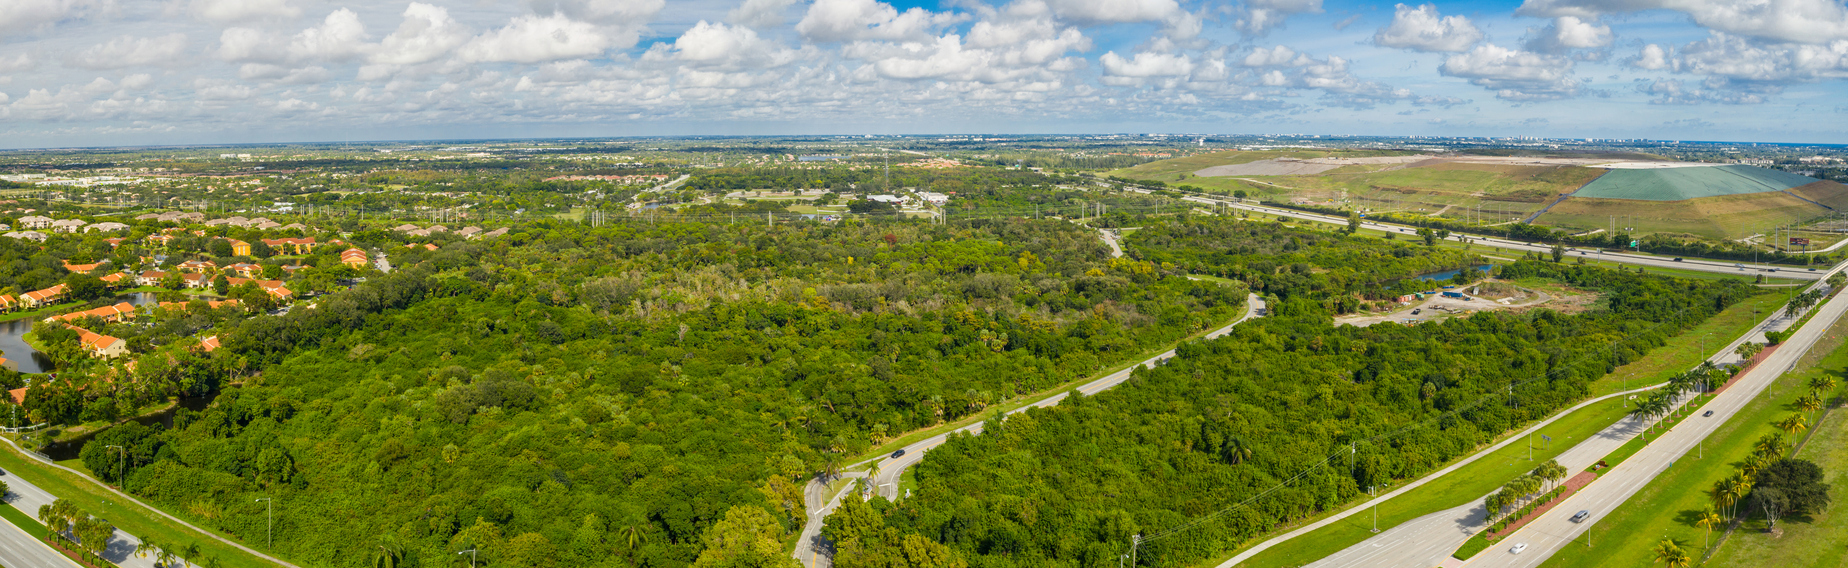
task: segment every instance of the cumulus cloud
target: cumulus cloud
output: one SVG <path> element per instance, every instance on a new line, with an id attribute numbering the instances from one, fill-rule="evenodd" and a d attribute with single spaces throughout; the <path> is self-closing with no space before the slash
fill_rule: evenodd
<path id="1" fill-rule="evenodd" d="M 1848 40 L 1837 41 L 1826 45 L 1788 44 L 1765 44 L 1718 32 L 1712 32 L 1708 38 L 1691 43 L 1677 50 L 1668 65 L 1673 71 L 1721 77 L 1727 80 L 1766 83 L 1807 82 L 1827 78 L 1842 78 L 1848 75 L 1844 65 L 1848 60 Z"/>
<path id="2" fill-rule="evenodd" d="M 1569 16 L 1592 19 L 1604 14 L 1636 12 L 1658 9 L 1681 11 L 1702 27 L 1730 34 L 1788 42 L 1807 43 L 1823 43 L 1848 38 L 1848 6 L 1836 0 L 1526 0 L 1517 11 L 1518 15 L 1541 17 Z"/>
<path id="3" fill-rule="evenodd" d="M 727 18 L 732 24 L 756 28 L 766 28 L 783 24 L 787 10 L 799 0 L 745 0 L 742 4 L 728 13 Z"/>
<path id="4" fill-rule="evenodd" d="M 70 62 L 74 66 L 90 69 L 110 69 L 154 65 L 170 65 L 176 63 L 187 47 L 187 36 L 181 32 L 155 37 L 142 37 L 124 36 L 87 48 L 75 56 Z"/>
<path id="5" fill-rule="evenodd" d="M 1637 91 L 1655 97 L 1649 103 L 1661 105 L 1689 105 L 1711 103 L 1734 104 L 1761 104 L 1767 101 L 1766 94 L 1775 94 L 1776 89 L 1764 90 L 1757 92 L 1732 88 L 1724 79 L 1704 81 L 1702 86 L 1686 86 L 1681 80 L 1671 79 L 1638 82 Z"/>
<path id="6" fill-rule="evenodd" d="M 534 12 L 538 14 L 562 14 L 573 20 L 609 25 L 628 27 L 637 27 L 648 22 L 665 7 L 665 0 L 532 0 L 531 5 Z"/>
<path id="7" fill-rule="evenodd" d="M 385 65 L 410 65 L 428 62 L 439 58 L 469 39 L 469 30 L 451 18 L 445 8 L 413 1 L 403 13 L 403 20 L 398 28 L 383 40 L 376 50 L 368 59 L 371 63 Z"/>
<path id="8" fill-rule="evenodd" d="M 295 18 L 301 14 L 300 10 L 290 5 L 287 0 L 193 0 L 190 4 L 190 10 L 195 16 L 209 21 L 223 23 L 257 20 L 265 20 Z"/>
<path id="9" fill-rule="evenodd" d="M 728 26 L 722 23 L 702 21 L 670 43 L 657 43 L 644 54 L 643 60 L 650 62 L 678 62 L 701 66 L 734 69 L 758 69 L 786 64 L 796 59 L 796 51 L 763 39 L 752 29 L 742 26 Z"/>
<path id="10" fill-rule="evenodd" d="M 796 24 L 795 31 L 814 41 L 830 42 L 862 40 L 902 40 L 919 41 L 927 39 L 939 28 L 954 22 L 959 18 L 953 14 L 932 12 L 919 8 L 912 8 L 902 13 L 886 3 L 875 0 L 818 0 L 811 5 L 801 21 Z"/>
<path id="11" fill-rule="evenodd" d="M 558 60 L 594 57 L 612 45 L 613 41 L 595 26 L 584 22 L 573 21 L 560 13 L 549 16 L 524 16 L 515 18 L 509 25 L 476 38 L 460 49 L 458 53 L 462 60 L 473 62 L 509 62 L 532 63 Z"/>
<path id="12" fill-rule="evenodd" d="M 16 56 L 11 58 L 0 56 L 0 73 L 6 73 L 18 71 L 29 70 L 35 67 L 37 62 L 28 54 L 21 53 Z"/>
<path id="13" fill-rule="evenodd" d="M 303 30 L 293 37 L 287 49 L 289 56 L 298 60 L 312 59 L 343 60 L 362 54 L 368 49 L 366 42 L 369 36 L 357 13 L 342 7 L 326 16 L 321 25 Z"/>
<path id="14" fill-rule="evenodd" d="M 1529 51 L 1552 54 L 1561 54 L 1582 49 L 1599 49 L 1610 46 L 1613 41 L 1613 34 L 1609 26 L 1572 16 L 1563 16 L 1554 19 L 1548 26 L 1536 30 L 1530 29 L 1530 36 L 1523 48 Z"/>
<path id="15" fill-rule="evenodd" d="M 1260 36 L 1283 24 L 1289 16 L 1308 13 L 1319 13 L 1323 11 L 1321 0 L 1246 0 L 1238 11 L 1234 26 L 1243 33 L 1253 36 Z"/>
<path id="16" fill-rule="evenodd" d="M 1484 35 L 1468 18 L 1461 16 L 1441 16 L 1433 4 L 1425 4 L 1415 8 L 1402 4 L 1397 4 L 1393 21 L 1386 27 L 1378 30 L 1373 39 L 1374 44 L 1381 46 L 1427 52 L 1460 52 L 1467 51 L 1483 39 Z"/>
<path id="17" fill-rule="evenodd" d="M 1626 60 L 1627 63 L 1634 67 L 1646 70 L 1659 70 L 1666 69 L 1669 65 L 1667 60 L 1668 54 L 1664 48 L 1656 44 L 1648 44 L 1643 47 L 1638 55 Z"/>
<path id="18" fill-rule="evenodd" d="M 1579 95 L 1583 85 L 1571 75 L 1573 63 L 1569 58 L 1505 48 L 1492 44 L 1483 44 L 1466 53 L 1449 56 L 1439 70 L 1443 75 L 1467 79 L 1473 84 L 1495 91 L 1498 98 L 1519 101 L 1546 100 L 1573 97 Z"/>
<path id="19" fill-rule="evenodd" d="M 87 11 L 101 4 L 95 0 L 8 0 L 0 3 L 0 31 L 10 31 L 27 30 L 82 16 Z"/>
<path id="20" fill-rule="evenodd" d="M 1242 64 L 1248 67 L 1297 66 L 1310 64 L 1312 60 L 1283 45 L 1278 45 L 1273 48 L 1256 48 L 1242 60 Z"/>
<path id="21" fill-rule="evenodd" d="M 1089 23 L 1115 23 L 1174 20 L 1184 13 L 1175 0 L 1048 0 L 1047 4 L 1060 18 Z"/>
<path id="22" fill-rule="evenodd" d="M 1138 78 L 1177 76 L 1189 74 L 1195 67 L 1190 57 L 1184 54 L 1150 53 L 1138 53 L 1131 59 L 1122 58 L 1113 51 L 1100 56 L 1100 63 L 1108 76 Z"/>

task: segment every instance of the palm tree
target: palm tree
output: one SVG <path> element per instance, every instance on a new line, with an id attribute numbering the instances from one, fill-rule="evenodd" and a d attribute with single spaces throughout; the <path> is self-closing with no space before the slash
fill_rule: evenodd
<path id="1" fill-rule="evenodd" d="M 1249 444 L 1240 437 L 1232 437 L 1228 442 L 1225 450 L 1226 456 L 1231 462 L 1234 465 L 1240 464 L 1251 458 L 1253 451 Z"/>
<path id="2" fill-rule="evenodd" d="M 397 541 L 393 535 L 385 534 L 380 537 L 376 546 L 377 550 L 373 564 L 374 568 L 397 568 L 404 559 L 404 547 Z"/>
<path id="3" fill-rule="evenodd" d="M 1726 520 L 1714 509 L 1710 508 L 1701 513 L 1696 524 L 1701 527 L 1707 529 L 1707 532 L 1703 542 L 1703 550 L 1706 549 L 1710 541 L 1710 536 L 1711 532 L 1715 527 L 1725 523 Z"/>
<path id="4" fill-rule="evenodd" d="M 1793 414 L 1785 419 L 1776 423 L 1775 426 L 1787 434 L 1793 435 L 1806 430 L 1807 426 L 1806 417 L 1802 414 Z"/>
<path id="5" fill-rule="evenodd" d="M 1692 563 L 1692 559 L 1685 552 L 1676 547 L 1665 561 L 1667 568 L 1688 568 Z"/>
<path id="6" fill-rule="evenodd" d="M 632 523 L 620 528 L 617 532 L 618 540 L 623 546 L 632 567 L 636 564 L 635 555 L 639 549 L 647 540 L 647 534 L 644 526 L 639 523 Z"/>
<path id="7" fill-rule="evenodd" d="M 1799 398 L 1797 401 L 1798 406 L 1802 409 L 1809 412 L 1814 412 L 1822 408 L 1822 402 L 1819 396 L 1812 394 Z"/>
<path id="8" fill-rule="evenodd" d="M 1751 483 L 1744 473 L 1736 473 L 1724 481 L 1726 494 L 1728 502 L 1728 506 L 1732 508 L 1731 516 L 1737 518 L 1737 505 L 1751 489 Z"/>
<path id="9" fill-rule="evenodd" d="M 1808 384 L 1812 393 L 1818 395 L 1824 394 L 1835 388 L 1837 381 L 1832 375 L 1822 374 L 1809 379 Z"/>
<path id="10" fill-rule="evenodd" d="M 1788 448 L 1788 444 L 1784 440 L 1783 434 L 1773 433 L 1762 437 L 1754 444 L 1754 453 L 1770 458 L 1775 458 L 1781 455 Z"/>
<path id="11" fill-rule="evenodd" d="M 1663 561 L 1669 563 L 1670 567 L 1675 567 L 1674 560 L 1677 556 L 1685 557 L 1685 554 L 1673 540 L 1665 538 L 1656 545 L 1653 550 L 1656 561 Z"/>

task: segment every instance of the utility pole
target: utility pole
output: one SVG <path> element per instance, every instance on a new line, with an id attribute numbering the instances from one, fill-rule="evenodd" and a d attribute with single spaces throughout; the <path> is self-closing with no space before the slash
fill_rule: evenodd
<path id="1" fill-rule="evenodd" d="M 118 483 L 125 486 L 125 466 L 126 452 L 124 446 L 114 445 L 108 445 L 107 448 L 111 448 L 118 449 L 121 453 L 121 465 L 119 466 Z"/>
<path id="2" fill-rule="evenodd" d="M 466 553 L 471 556 L 471 568 L 475 567 L 477 549 L 468 549 L 457 553 L 458 555 Z"/>

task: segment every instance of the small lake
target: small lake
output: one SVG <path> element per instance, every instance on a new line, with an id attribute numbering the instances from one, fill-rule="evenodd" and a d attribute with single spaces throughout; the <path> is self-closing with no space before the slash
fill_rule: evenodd
<path id="1" fill-rule="evenodd" d="M 165 428 L 172 428 L 173 418 L 179 409 L 185 409 L 197 412 L 205 409 L 214 401 L 220 391 L 214 391 L 200 397 L 178 399 L 179 405 L 157 414 L 135 418 L 131 420 L 146 426 L 158 424 Z M 98 431 L 70 440 L 56 443 L 40 450 L 55 461 L 77 459 L 84 445 L 102 431 Z"/>
<path id="2" fill-rule="evenodd" d="M 1417 279 L 1442 282 L 1449 281 L 1464 269 L 1453 270 L 1424 274 L 1413 277 Z M 1469 268 L 1485 273 L 1491 272 L 1497 265 L 1491 264 L 1483 264 L 1470 267 Z"/>
<path id="3" fill-rule="evenodd" d="M 23 339 L 23 335 L 31 330 L 35 319 L 44 318 L 28 318 L 16 320 L 0 322 L 0 356 L 8 360 L 8 364 L 18 372 L 34 374 L 46 372 L 52 367 L 51 363 L 45 356 L 28 346 Z M 115 298 L 118 302 L 125 301 L 137 306 L 141 306 L 157 301 L 156 294 L 149 292 L 120 295 Z"/>

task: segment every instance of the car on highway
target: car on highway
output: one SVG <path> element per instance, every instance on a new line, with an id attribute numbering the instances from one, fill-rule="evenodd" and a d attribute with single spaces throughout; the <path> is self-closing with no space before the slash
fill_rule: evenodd
<path id="1" fill-rule="evenodd" d="M 1520 543 L 1510 548 L 1510 554 L 1519 554 L 1525 550 L 1529 545 L 1526 543 Z"/>
<path id="2" fill-rule="evenodd" d="M 1590 512 L 1587 510 L 1581 510 L 1569 519 L 1575 523 L 1581 523 L 1590 516 Z"/>
<path id="3" fill-rule="evenodd" d="M 1683 258 L 1681 257 L 1674 257 L 1672 262 L 1683 262 Z"/>
<path id="4" fill-rule="evenodd" d="M 1413 315 L 1418 315 L 1421 313 L 1422 309 L 1415 309 L 1410 313 Z"/>
<path id="5" fill-rule="evenodd" d="M 903 456 L 906 454 L 906 450 L 902 449 L 898 449 L 890 455 L 890 458 L 898 458 Z"/>
<path id="6" fill-rule="evenodd" d="M 1708 410 L 1702 414 L 1702 417 L 1708 417 L 1712 416 L 1713 412 L 1712 410 Z"/>

